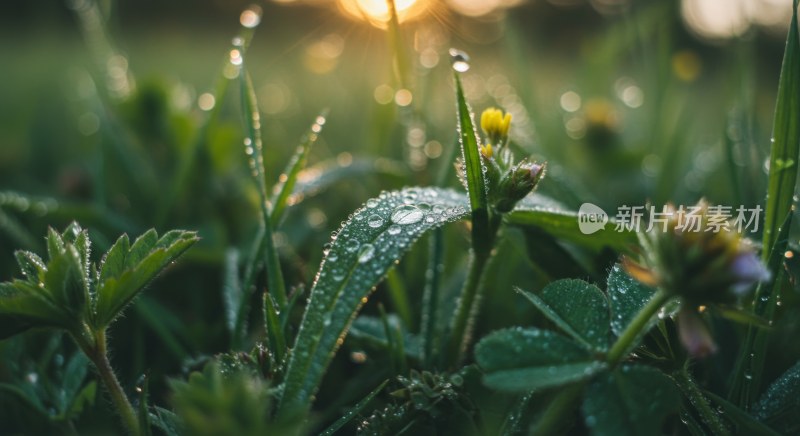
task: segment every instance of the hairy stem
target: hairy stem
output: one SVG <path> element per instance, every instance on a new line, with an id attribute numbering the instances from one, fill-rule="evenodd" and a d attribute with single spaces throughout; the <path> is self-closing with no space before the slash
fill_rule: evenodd
<path id="1" fill-rule="evenodd" d="M 142 434 L 138 418 L 134 408 L 125 394 L 123 389 L 112 368 L 107 353 L 107 346 L 105 330 L 101 330 L 94 335 L 94 344 L 89 343 L 82 336 L 72 335 L 82 350 L 93 363 L 102 382 L 109 394 L 113 404 L 121 418 L 125 427 L 131 435 L 138 436 Z"/>

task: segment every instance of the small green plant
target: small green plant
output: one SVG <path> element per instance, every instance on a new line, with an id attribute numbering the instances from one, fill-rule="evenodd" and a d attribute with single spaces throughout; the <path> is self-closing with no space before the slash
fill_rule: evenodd
<path id="1" fill-rule="evenodd" d="M 151 280 L 193 244 L 198 240 L 194 232 L 170 231 L 159 238 L 155 230 L 150 230 L 131 243 L 127 235 L 121 236 L 104 256 L 99 264 L 91 261 L 91 244 L 88 231 L 73 222 L 61 234 L 50 228 L 47 237 L 47 261 L 30 251 L 17 251 L 15 255 L 23 278 L 0 284 L 0 337 L 6 338 L 31 329 L 52 329 L 66 332 L 93 364 L 130 434 L 140 434 L 141 428 L 139 418 L 116 377 L 109 361 L 106 338 L 108 329 L 113 322 Z"/>

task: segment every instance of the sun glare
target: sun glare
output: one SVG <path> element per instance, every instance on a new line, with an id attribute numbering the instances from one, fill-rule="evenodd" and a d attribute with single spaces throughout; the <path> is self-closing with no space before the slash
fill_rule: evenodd
<path id="1" fill-rule="evenodd" d="M 338 0 L 338 4 L 341 10 L 347 15 L 356 19 L 366 20 L 376 27 L 386 28 L 391 16 L 387 0 Z M 394 0 L 398 18 L 401 23 L 418 17 L 428 10 L 431 0 Z"/>

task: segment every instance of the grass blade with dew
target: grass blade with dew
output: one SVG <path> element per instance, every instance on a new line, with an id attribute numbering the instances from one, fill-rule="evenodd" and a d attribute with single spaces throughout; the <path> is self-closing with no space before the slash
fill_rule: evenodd
<path id="1" fill-rule="evenodd" d="M 798 1 L 794 1 L 793 12 L 780 75 L 774 122 L 765 213 L 764 231 L 762 239 L 762 259 L 776 276 L 771 283 L 763 283 L 757 287 L 753 300 L 754 314 L 772 322 L 783 276 L 782 260 L 787 241 L 793 208 L 795 187 L 797 179 L 797 161 L 800 157 L 800 101 L 797 97 L 800 93 L 800 44 L 797 14 Z M 750 326 L 744 343 L 739 353 L 729 398 L 746 411 L 759 393 L 767 343 L 768 332 Z"/>
<path id="2" fill-rule="evenodd" d="M 468 217 L 468 201 L 465 195 L 448 189 L 432 188 L 407 188 L 399 191 L 381 193 L 379 197 L 368 200 L 338 231 L 328 247 L 310 293 L 310 298 L 291 353 L 284 381 L 284 387 L 278 408 L 278 417 L 284 419 L 305 415 L 308 410 L 330 362 L 344 338 L 353 319 L 370 294 L 387 273 L 423 234 L 447 223 Z"/>
<path id="3" fill-rule="evenodd" d="M 472 244 L 476 252 L 487 253 L 491 250 L 492 237 L 489 231 L 489 216 L 487 194 L 487 186 L 484 173 L 484 167 L 480 153 L 480 141 L 474 125 L 472 112 L 466 100 L 458 71 L 454 71 L 454 76 L 456 91 L 458 118 L 458 128 L 463 162 L 465 167 L 468 192 L 470 202 L 472 219 Z M 462 60 L 455 60 L 455 56 L 464 56 L 456 52 L 454 56 L 454 67 Z"/>
<path id="4" fill-rule="evenodd" d="M 230 70 L 237 67 L 231 63 L 231 54 L 227 52 L 221 70 L 217 78 L 210 101 L 212 102 L 210 109 L 200 108 L 209 111 L 197 129 L 188 149 L 180 155 L 175 176 L 171 184 L 165 200 L 157 214 L 157 228 L 165 222 L 176 199 L 180 199 L 186 189 L 199 152 L 208 140 L 208 136 L 219 118 L 223 101 L 227 93 L 232 76 Z M 261 8 L 254 5 L 242 12 L 240 18 L 241 28 L 238 35 L 234 40 L 242 47 L 235 49 L 245 52 L 250 43 L 261 18 Z"/>
<path id="5" fill-rule="evenodd" d="M 267 192 L 262 145 L 260 115 L 252 82 L 245 67 L 244 51 L 235 49 L 231 51 L 231 62 L 241 68 L 239 69 L 242 110 L 245 130 L 245 152 L 249 157 L 248 161 L 257 186 L 262 218 L 260 229 L 263 234 L 263 252 L 266 264 L 268 292 L 274 297 L 278 306 L 283 307 L 287 301 L 285 285 L 279 261 L 277 250 L 274 244 L 271 217 L 271 209 Z M 237 318 L 237 326 L 235 330 L 234 345 L 238 347 L 244 334 L 249 297 L 252 292 L 252 284 L 245 280 L 243 289 L 245 296 Z M 244 49 L 243 41 L 236 41 L 242 44 L 240 49 Z"/>
<path id="6" fill-rule="evenodd" d="M 306 166 L 310 149 L 317 140 L 326 120 L 328 109 L 321 112 L 316 118 L 309 131 L 305 135 L 278 181 L 274 188 L 271 202 L 273 206 L 271 220 L 274 229 L 278 226 L 282 218 L 289 199 L 296 185 L 299 174 Z"/>
<path id="7" fill-rule="evenodd" d="M 321 432 L 319 436 L 330 436 L 334 434 L 338 431 L 364 410 L 369 403 L 381 392 L 388 383 L 389 379 L 383 382 L 376 388 L 349 410 L 340 418 L 329 427 Z"/>

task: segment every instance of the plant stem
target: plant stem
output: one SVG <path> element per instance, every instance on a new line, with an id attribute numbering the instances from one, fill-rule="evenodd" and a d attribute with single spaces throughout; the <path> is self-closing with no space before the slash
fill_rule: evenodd
<path id="1" fill-rule="evenodd" d="M 565 421 L 569 413 L 573 411 L 576 405 L 576 401 L 581 397 L 585 383 L 578 383 L 565 387 L 555 396 L 542 413 L 543 414 L 530 434 L 537 436 L 559 434 L 564 431 Z"/>
<path id="2" fill-rule="evenodd" d="M 471 339 L 473 324 L 480 302 L 480 295 L 479 291 L 483 274 L 489 257 L 488 253 L 484 253 L 473 251 L 468 275 L 461 293 L 454 316 L 449 340 L 447 357 L 451 366 L 455 367 L 462 361 Z"/>
<path id="3" fill-rule="evenodd" d="M 716 412 L 711 407 L 708 400 L 698 387 L 685 367 L 674 373 L 674 378 L 680 388 L 700 415 L 703 421 L 715 436 L 727 436 L 731 434 L 729 430 Z"/>
<path id="4" fill-rule="evenodd" d="M 137 436 L 142 434 L 136 412 L 124 392 L 122 387 L 114 373 L 107 355 L 106 338 L 105 330 L 101 330 L 94 335 L 94 344 L 89 343 L 79 335 L 72 335 L 82 350 L 93 363 L 103 384 L 106 388 L 116 409 L 128 431 L 129 434 Z"/>
<path id="5" fill-rule="evenodd" d="M 625 358 L 628 351 L 633 343 L 637 338 L 650 320 L 663 305 L 667 302 L 670 296 L 660 288 L 651 298 L 648 302 L 638 313 L 622 333 L 612 347 L 607 356 L 607 361 L 612 368 Z"/>

